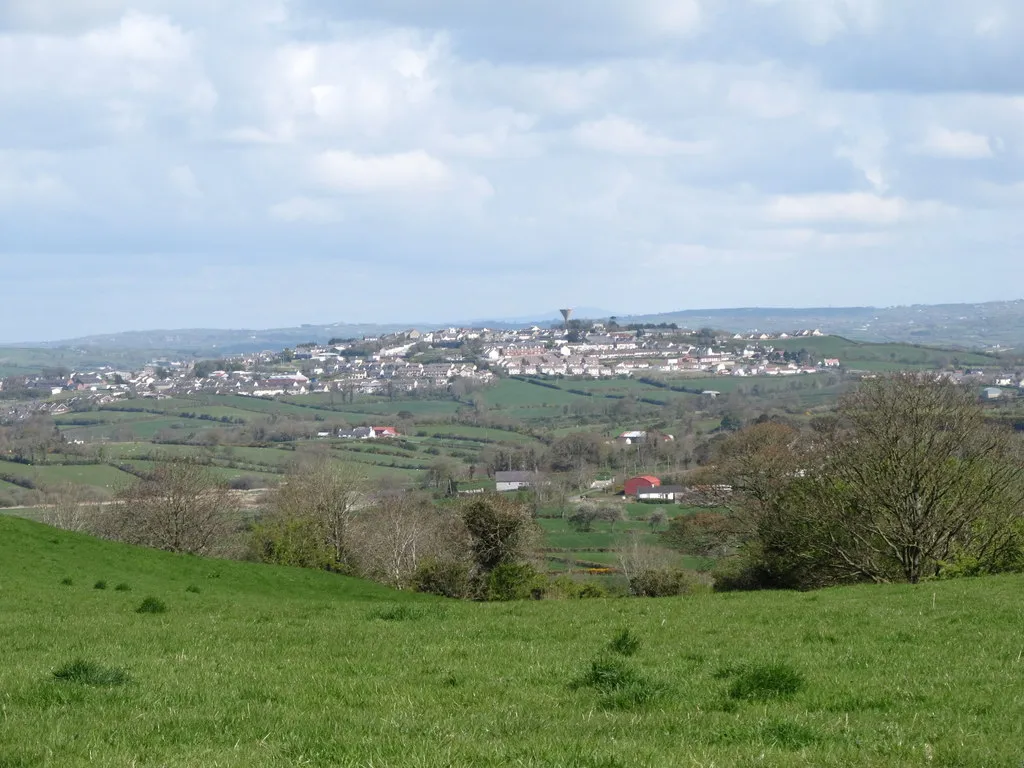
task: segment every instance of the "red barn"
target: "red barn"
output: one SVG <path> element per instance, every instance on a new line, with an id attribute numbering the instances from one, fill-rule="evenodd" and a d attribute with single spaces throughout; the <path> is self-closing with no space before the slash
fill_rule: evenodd
<path id="1" fill-rule="evenodd" d="M 654 476 L 647 475 L 630 478 L 624 483 L 624 496 L 636 496 L 637 492 L 640 488 L 652 487 L 661 485 L 660 479 Z"/>

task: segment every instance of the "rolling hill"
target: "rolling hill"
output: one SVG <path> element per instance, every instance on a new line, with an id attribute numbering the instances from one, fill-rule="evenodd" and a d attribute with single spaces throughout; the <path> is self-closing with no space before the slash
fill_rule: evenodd
<path id="1" fill-rule="evenodd" d="M 1021 660 L 1024 576 L 998 577 L 907 586 L 868 586 L 809 593 L 726 594 L 662 600 L 614 599 L 487 604 L 447 602 L 325 573 L 172 555 L 61 532 L 24 520 L 0 516 L 0 633 L 5 648 L 0 673 L 0 766 L 138 765 L 143 766 L 648 766 L 705 765 L 818 766 L 1019 765 L 1024 737 L 1024 664 Z M 166 603 L 164 613 L 138 613 L 147 596 Z"/>

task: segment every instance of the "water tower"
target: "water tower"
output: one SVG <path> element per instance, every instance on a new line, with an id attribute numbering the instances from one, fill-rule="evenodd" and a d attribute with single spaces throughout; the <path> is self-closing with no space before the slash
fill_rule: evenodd
<path id="1" fill-rule="evenodd" d="M 570 307 L 567 309 L 561 309 L 559 310 L 563 318 L 565 331 L 568 332 L 568 326 L 569 320 L 573 311 Z"/>

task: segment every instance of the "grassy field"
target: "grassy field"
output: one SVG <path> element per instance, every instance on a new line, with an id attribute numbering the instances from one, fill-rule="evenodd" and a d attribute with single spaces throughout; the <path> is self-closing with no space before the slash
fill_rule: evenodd
<path id="1" fill-rule="evenodd" d="M 1019 766 L 1024 752 L 1024 664 L 1021 660 L 1024 577 L 998 577 L 912 586 L 843 588 L 815 593 L 755 593 L 652 600 L 626 599 L 489 604 L 442 602 L 324 573 L 175 556 L 61 533 L 27 521 L 0 516 L 0 634 L 4 639 L 4 664 L 0 665 L 0 765 L 9 766 L 485 766 Z M 640 644 L 631 658 L 608 651 L 609 641 L 626 627 Z M 166 602 L 167 613 L 141 614 L 135 611 L 149 595 Z"/>
<path id="2" fill-rule="evenodd" d="M 806 349 L 810 354 L 822 357 L 838 358 L 849 368 L 866 368 L 861 364 L 866 362 L 887 363 L 903 363 L 899 367 L 905 369 L 910 365 L 932 367 L 942 363 L 949 365 L 955 358 L 961 365 L 990 366 L 998 364 L 998 360 L 994 357 L 966 351 L 948 350 L 902 343 L 871 343 L 854 341 L 838 336 L 774 340 L 768 343 L 777 348 L 795 351 Z"/>

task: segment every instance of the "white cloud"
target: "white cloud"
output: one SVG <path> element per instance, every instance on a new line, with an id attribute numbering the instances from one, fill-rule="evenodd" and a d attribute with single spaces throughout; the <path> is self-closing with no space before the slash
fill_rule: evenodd
<path id="1" fill-rule="evenodd" d="M 770 219 L 782 222 L 849 222 L 873 225 L 892 225 L 908 217 L 916 208 L 907 200 L 897 197 L 886 197 L 865 193 L 832 193 L 794 196 L 779 196 L 769 202 L 766 211 Z"/>
<path id="2" fill-rule="evenodd" d="M 734 107 L 763 119 L 777 119 L 792 116 L 801 112 L 804 107 L 804 100 L 800 90 L 783 81 L 749 80 L 740 79 L 730 85 L 728 93 L 728 102 Z"/>
<path id="3" fill-rule="evenodd" d="M 639 0 L 641 1 L 622 5 L 637 19 L 641 31 L 660 36 L 673 37 L 686 37 L 691 35 L 699 28 L 702 17 L 702 9 L 699 0 Z"/>
<path id="4" fill-rule="evenodd" d="M 271 218 L 288 223 L 305 223 L 320 224 L 337 222 L 342 220 L 343 216 L 337 201 L 304 197 L 297 197 L 272 205 L 269 210 Z"/>
<path id="5" fill-rule="evenodd" d="M 314 175 L 325 186 L 339 191 L 352 192 L 420 192 L 439 191 L 450 187 L 455 176 L 445 163 L 421 150 L 387 155 L 361 155 L 346 151 L 330 151 L 320 154 L 315 160 Z"/>
<path id="6" fill-rule="evenodd" d="M 990 137 L 968 131 L 953 130 L 942 127 L 932 126 L 927 132 L 924 138 L 914 149 L 919 153 L 942 158 L 965 159 L 981 159 L 993 157 L 993 149 Z"/>
<path id="7" fill-rule="evenodd" d="M 682 154 L 705 154 L 713 148 L 710 142 L 702 141 L 680 141 L 652 133 L 643 125 L 623 117 L 611 115 L 600 119 L 583 123 L 574 129 L 574 138 L 581 145 L 592 150 L 624 155 L 651 156 Z"/>

